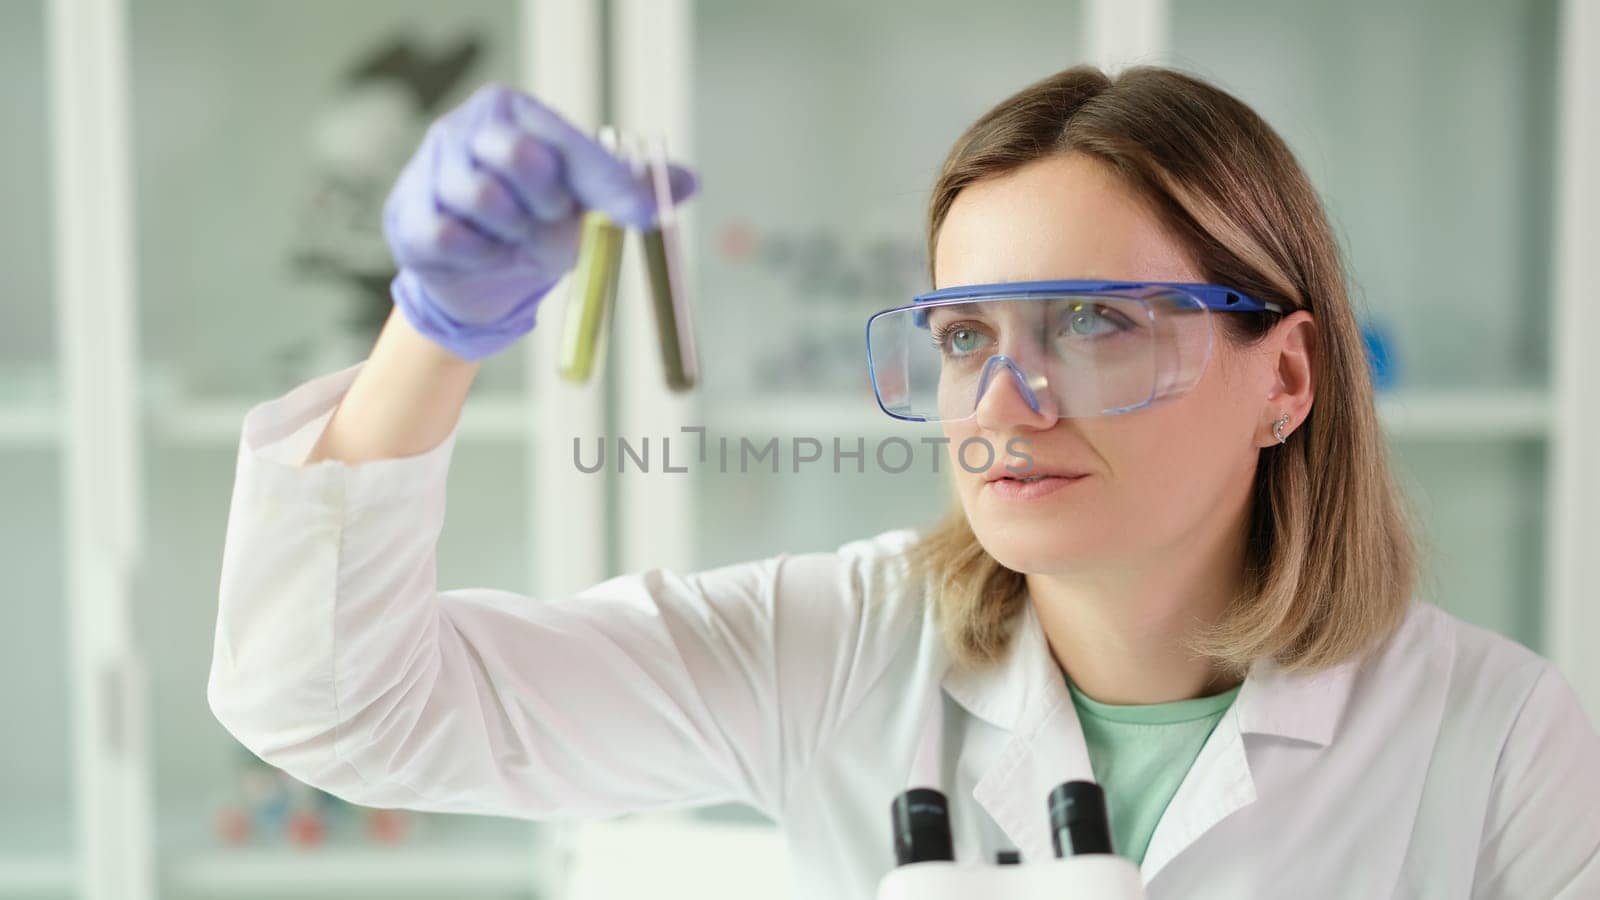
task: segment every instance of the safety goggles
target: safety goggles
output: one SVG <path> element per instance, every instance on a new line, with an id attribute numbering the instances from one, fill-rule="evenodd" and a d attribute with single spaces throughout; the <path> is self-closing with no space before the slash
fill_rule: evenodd
<path id="1" fill-rule="evenodd" d="M 972 417 L 993 386 L 1009 381 L 1033 411 L 1062 419 L 1127 413 L 1184 395 L 1200 380 L 1212 352 L 1214 313 L 1285 313 L 1283 306 L 1255 299 L 1233 288 L 1210 284 L 1060 280 L 957 286 L 919 295 L 908 305 L 874 313 L 867 322 L 868 367 L 877 401 L 887 415 L 912 422 L 954 421 Z"/>

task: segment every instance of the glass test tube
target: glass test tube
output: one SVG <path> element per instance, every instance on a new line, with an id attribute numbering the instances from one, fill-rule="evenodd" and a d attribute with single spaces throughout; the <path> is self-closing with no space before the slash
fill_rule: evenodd
<path id="1" fill-rule="evenodd" d="M 599 356 L 600 341 L 607 328 L 616 297 L 622 251 L 623 227 L 599 210 L 587 210 L 581 221 L 579 254 L 572 273 L 560 353 L 559 373 L 566 380 L 583 384 L 590 378 Z M 610 126 L 602 126 L 597 138 L 606 151 L 615 153 L 618 147 L 617 131 Z"/>
<path id="2" fill-rule="evenodd" d="M 647 230 L 641 235 L 666 383 L 674 391 L 686 391 L 693 387 L 698 378 L 698 359 L 693 334 L 687 294 L 684 290 L 675 206 L 673 200 L 664 139 L 656 137 L 642 154 L 647 162 L 657 206 L 656 227 Z"/>

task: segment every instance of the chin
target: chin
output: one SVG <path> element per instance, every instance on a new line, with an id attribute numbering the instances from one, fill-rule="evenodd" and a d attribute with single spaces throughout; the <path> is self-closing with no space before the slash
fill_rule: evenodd
<path id="1" fill-rule="evenodd" d="M 1037 519 L 1010 517 L 1004 521 L 995 521 L 993 517 L 980 516 L 971 520 L 974 533 L 987 552 L 1008 569 L 1026 574 L 1048 574 L 1083 569 L 1106 560 L 1111 551 L 1107 541 L 1108 532 L 1101 528 L 1089 528 L 1067 516 Z"/>

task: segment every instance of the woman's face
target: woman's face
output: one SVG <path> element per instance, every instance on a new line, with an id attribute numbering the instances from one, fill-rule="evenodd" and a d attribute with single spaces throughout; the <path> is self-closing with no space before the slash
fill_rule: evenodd
<path id="1" fill-rule="evenodd" d="M 998 378 L 985 394 L 974 418 L 944 423 L 957 490 L 972 528 L 988 552 L 1009 569 L 1030 574 L 1082 573 L 1159 562 L 1162 552 L 1182 553 L 1186 544 L 1223 537 L 1222 531 L 1242 528 L 1257 461 L 1262 418 L 1276 378 L 1269 354 L 1233 346 L 1217 331 L 1209 364 L 1194 389 L 1180 398 L 1125 414 L 1065 420 L 1031 410 L 1010 378 Z M 1054 279 L 1198 282 L 1205 280 L 1150 208 L 1103 163 L 1079 153 L 1041 159 L 1013 172 L 968 185 L 955 198 L 937 240 L 935 286 Z M 1034 471 L 1063 470 L 1088 474 L 1035 499 L 1015 499 L 961 465 L 956 453 L 968 438 L 985 439 L 995 451 L 993 469 L 1024 465 L 1022 457 L 1006 455 L 1007 442 L 1022 438 Z M 980 466 L 986 454 L 976 445 L 964 456 L 968 466 Z"/>

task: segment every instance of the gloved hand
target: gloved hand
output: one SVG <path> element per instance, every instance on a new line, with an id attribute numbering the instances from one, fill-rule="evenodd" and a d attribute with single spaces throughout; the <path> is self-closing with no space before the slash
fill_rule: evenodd
<path id="1" fill-rule="evenodd" d="M 657 207 L 648 178 L 636 176 L 628 165 L 531 96 L 491 83 L 433 124 L 400 175 L 384 206 L 384 232 L 399 271 L 390 288 L 395 302 L 415 329 L 465 360 L 478 360 L 500 351 L 533 328 L 538 303 L 575 263 L 582 214 L 595 208 L 627 227 L 644 228 L 653 224 Z M 673 200 L 687 199 L 698 187 L 693 172 L 678 166 L 669 166 Z"/>

